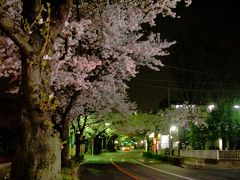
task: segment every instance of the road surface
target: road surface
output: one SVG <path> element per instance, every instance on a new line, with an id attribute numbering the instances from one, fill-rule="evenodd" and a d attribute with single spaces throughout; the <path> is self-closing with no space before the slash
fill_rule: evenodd
<path id="1" fill-rule="evenodd" d="M 240 179 L 240 168 L 238 167 L 229 169 L 217 168 L 196 168 L 185 166 L 181 167 L 163 163 L 159 161 L 153 160 L 146 158 L 142 157 L 142 152 L 135 150 L 126 152 L 122 151 L 114 153 L 104 153 L 100 155 L 91 156 L 86 154 L 84 163 L 80 165 L 78 173 L 78 177 L 82 180 L 146 180 L 194 180 L 192 179 L 201 180 L 234 180 Z"/>

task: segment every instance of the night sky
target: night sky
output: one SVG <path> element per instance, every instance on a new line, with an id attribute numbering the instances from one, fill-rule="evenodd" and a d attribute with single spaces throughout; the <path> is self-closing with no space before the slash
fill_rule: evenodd
<path id="1" fill-rule="evenodd" d="M 240 98 L 240 77 L 239 73 L 240 57 L 240 48 L 239 44 L 240 40 L 239 13 L 237 1 L 231 0 L 193 0 L 192 6 L 185 8 L 178 8 L 178 12 L 181 17 L 180 19 L 164 18 L 159 17 L 157 22 L 157 27 L 153 28 L 153 31 L 161 33 L 161 37 L 170 41 L 175 40 L 178 42 L 169 49 L 170 55 L 162 60 L 165 65 L 158 73 L 145 68 L 140 69 L 139 73 L 129 84 L 129 95 L 131 100 L 136 102 L 140 110 L 149 111 L 157 107 L 161 104 L 167 103 L 169 88 L 171 103 L 187 101 L 194 103 L 201 103 L 213 101 L 221 97 Z"/>

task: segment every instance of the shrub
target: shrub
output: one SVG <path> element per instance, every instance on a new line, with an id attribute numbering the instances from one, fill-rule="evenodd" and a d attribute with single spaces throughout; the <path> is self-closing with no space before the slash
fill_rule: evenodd
<path id="1" fill-rule="evenodd" d="M 143 156 L 146 157 L 162 161 L 163 162 L 167 162 L 174 165 L 178 166 L 182 164 L 183 164 L 184 160 L 184 158 L 182 157 L 178 157 L 174 156 L 170 157 L 166 155 L 154 154 L 156 153 L 148 152 L 143 152 Z"/>
<path id="2" fill-rule="evenodd" d="M 61 175 L 63 180 L 78 180 L 77 176 L 76 178 L 75 175 L 75 171 L 76 171 L 79 164 L 84 158 L 84 154 L 80 154 L 79 156 L 75 156 L 69 160 L 69 164 L 68 168 L 63 168 L 61 171 Z"/>

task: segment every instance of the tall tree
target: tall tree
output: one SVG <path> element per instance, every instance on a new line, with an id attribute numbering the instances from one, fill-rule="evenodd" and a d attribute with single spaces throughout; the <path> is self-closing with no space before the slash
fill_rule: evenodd
<path id="1" fill-rule="evenodd" d="M 210 132 L 208 138 L 211 142 L 210 146 L 214 147 L 215 143 L 218 138 L 222 138 L 223 142 L 223 149 L 235 149 L 240 146 L 239 145 L 239 138 L 238 138 L 240 133 L 239 128 L 240 130 L 239 113 L 239 109 L 237 108 L 239 104 L 239 100 L 229 99 L 230 98 L 225 98 L 218 101 L 216 109 L 212 112 L 210 118 L 208 119 L 209 129 Z"/>
<path id="2" fill-rule="evenodd" d="M 178 105 L 175 107 L 168 109 L 165 110 L 164 115 L 165 123 L 167 131 L 168 132 L 169 132 L 172 125 L 177 125 L 178 127 L 178 133 L 179 143 L 178 154 L 180 154 L 180 149 L 182 149 L 186 147 L 186 143 L 187 131 L 190 127 L 194 129 L 198 129 L 198 127 L 202 128 L 204 129 L 207 125 L 206 121 L 208 116 L 207 110 L 205 106 L 200 106 L 188 104 L 184 104 L 182 105 Z"/>
<path id="3" fill-rule="evenodd" d="M 125 82 L 136 74 L 138 66 L 145 65 L 157 71 L 162 64 L 157 57 L 167 55 L 166 49 L 174 43 L 159 40 L 158 36 L 151 34 L 148 38 L 144 38 L 140 32 L 142 23 L 150 23 L 153 27 L 156 14 L 161 14 L 175 17 L 173 10 L 180 0 L 171 0 L 159 1 L 147 0 L 134 1 L 130 0 L 108 1 L 103 0 L 93 1 L 82 1 L 78 5 L 77 13 L 75 13 L 71 0 L 51 1 L 32 0 L 28 1 L 13 0 L 9 1 L 0 0 L 0 19 L 1 43 L 9 43 L 10 49 L 15 48 L 14 53 L 10 55 L 15 58 L 1 57 L 1 76 L 12 75 L 17 79 L 19 73 L 11 73 L 20 68 L 16 60 L 21 59 L 21 84 L 19 93 L 22 97 L 21 117 L 19 123 L 21 133 L 16 155 L 13 164 L 13 179 L 59 179 L 61 146 L 58 133 L 55 128 L 57 122 L 51 118 L 59 106 L 63 109 L 63 117 L 59 119 L 64 130 L 68 125 L 68 114 L 83 90 L 91 89 L 91 84 L 100 75 L 109 74 L 104 77 L 100 76 L 100 80 L 104 82 L 101 86 L 106 86 L 106 81 L 114 81 L 116 86 L 112 87 L 115 92 L 124 92 L 126 88 Z M 1 45 L 1 52 L 6 53 L 6 48 Z M 188 6 L 191 0 L 185 0 Z M 63 133 L 61 138 L 66 138 Z"/>

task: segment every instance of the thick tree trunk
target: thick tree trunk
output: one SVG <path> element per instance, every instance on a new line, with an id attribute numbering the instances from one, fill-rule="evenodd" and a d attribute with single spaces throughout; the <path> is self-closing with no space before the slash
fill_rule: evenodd
<path id="1" fill-rule="evenodd" d="M 19 124 L 19 137 L 18 144 L 16 151 L 16 155 L 13 161 L 12 172 L 12 178 L 15 180 L 50 180 L 60 179 L 61 161 L 61 147 L 59 134 L 54 130 L 51 118 L 52 109 L 51 108 L 52 105 L 49 99 L 48 86 L 41 83 L 48 77 L 41 67 L 39 66 L 41 59 L 41 55 L 37 54 L 32 58 L 29 56 L 25 58 L 25 61 L 22 61 L 22 77 L 23 75 L 21 91 L 23 94 L 23 104 L 21 108 L 21 116 Z M 28 62 L 37 62 L 32 64 Z"/>
<path id="2" fill-rule="evenodd" d="M 16 149 L 16 155 L 13 161 L 12 172 L 12 178 L 18 180 L 53 180 L 60 179 L 61 157 L 61 147 L 59 135 L 54 131 L 51 119 L 51 113 L 55 110 L 52 106 L 49 91 L 50 87 L 49 83 L 51 71 L 50 67 L 43 65 L 43 59 L 44 55 L 50 54 L 53 47 L 53 43 L 55 39 L 61 31 L 68 16 L 69 10 L 72 4 L 72 0 L 63 0 L 59 1 L 48 1 L 51 6 L 50 10 L 54 10 L 49 13 L 50 21 L 49 25 L 46 21 L 46 27 L 39 23 L 33 24 L 32 29 L 26 30 L 17 24 L 15 22 L 4 10 L 0 5 L 0 29 L 9 36 L 20 49 L 21 50 L 22 74 L 21 89 L 20 93 L 23 98 L 21 116 L 19 124 L 19 138 L 18 145 Z M 29 1 L 23 0 L 23 19 L 31 23 L 38 18 L 40 9 L 44 6 L 47 8 L 46 1 Z M 45 36 L 39 30 L 45 30 Z M 43 18 L 47 15 L 44 11 Z"/>
<path id="3" fill-rule="evenodd" d="M 32 110 L 29 110 L 22 112 L 22 115 L 19 129 L 21 130 L 18 141 L 17 152 L 15 157 L 13 161 L 12 172 L 12 178 L 15 180 L 51 180 L 55 180 L 60 179 L 60 172 L 61 164 L 60 157 L 61 147 L 59 137 L 59 135 L 55 133 L 51 127 L 46 123 L 47 113 L 40 113 L 36 111 Z"/>

